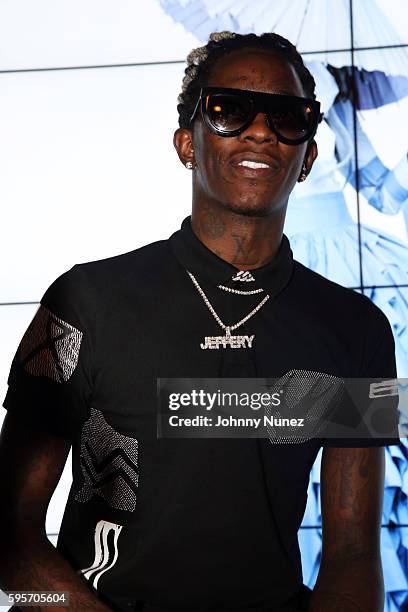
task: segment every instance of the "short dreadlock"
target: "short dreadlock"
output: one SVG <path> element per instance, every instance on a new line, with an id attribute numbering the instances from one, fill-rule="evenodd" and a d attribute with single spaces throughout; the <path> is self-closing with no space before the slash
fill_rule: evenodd
<path id="1" fill-rule="evenodd" d="M 267 50 L 279 55 L 294 67 L 300 79 L 307 97 L 315 99 L 315 82 L 313 76 L 304 64 L 303 60 L 293 44 L 283 37 L 274 33 L 266 33 L 259 35 L 252 33 L 243 35 L 228 31 L 211 33 L 206 45 L 193 49 L 187 57 L 187 64 L 182 84 L 182 91 L 178 97 L 179 127 L 184 128 L 190 128 L 189 120 L 194 109 L 200 89 L 205 86 L 212 67 L 219 58 L 232 51 L 244 48 L 249 48 Z"/>

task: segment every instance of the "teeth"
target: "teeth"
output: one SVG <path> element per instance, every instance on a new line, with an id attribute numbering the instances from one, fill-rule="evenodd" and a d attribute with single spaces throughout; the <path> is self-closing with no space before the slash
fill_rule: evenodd
<path id="1" fill-rule="evenodd" d="M 244 160 L 237 165 L 239 165 L 255 169 L 260 168 L 269 168 L 269 165 L 261 162 L 250 161 L 248 160 Z"/>

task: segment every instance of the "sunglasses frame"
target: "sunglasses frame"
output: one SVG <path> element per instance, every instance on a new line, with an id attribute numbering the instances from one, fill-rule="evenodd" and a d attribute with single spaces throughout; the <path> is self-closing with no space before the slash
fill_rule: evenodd
<path id="1" fill-rule="evenodd" d="M 200 106 L 202 120 L 214 134 L 224 137 L 230 137 L 237 136 L 246 130 L 251 124 L 258 113 L 263 112 L 266 116 L 269 129 L 275 133 L 279 141 L 285 144 L 295 146 L 311 140 L 316 133 L 318 125 L 323 120 L 323 113 L 320 112 L 320 102 L 313 99 L 295 96 L 279 94 L 273 94 L 248 90 L 244 90 L 232 88 L 212 87 L 202 87 L 196 104 L 190 119 L 191 124 L 195 118 Z M 313 115 L 313 121 L 311 124 L 311 128 L 303 137 L 296 139 L 289 139 L 282 135 L 275 127 L 268 111 L 269 103 L 274 100 L 290 104 L 296 100 L 311 107 Z M 252 104 L 252 109 L 246 121 L 240 128 L 233 130 L 223 130 L 216 127 L 211 121 L 207 112 L 207 108 L 209 96 L 217 93 L 249 98 Z"/>

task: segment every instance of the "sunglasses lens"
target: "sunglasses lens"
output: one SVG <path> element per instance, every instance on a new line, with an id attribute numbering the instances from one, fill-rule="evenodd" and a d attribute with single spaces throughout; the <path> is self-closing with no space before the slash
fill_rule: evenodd
<path id="1" fill-rule="evenodd" d="M 277 133 L 289 140 L 297 140 L 305 137 L 313 131 L 314 123 L 314 115 L 313 110 L 309 105 L 302 103 L 295 102 L 288 104 L 275 103 L 271 106 L 268 115 L 273 124 L 273 126 Z"/>
<path id="2" fill-rule="evenodd" d="M 252 111 L 252 101 L 248 98 L 233 95 L 223 94 L 216 94 L 214 95 L 208 95 L 205 100 L 205 110 L 210 123 L 218 130 L 224 132 L 231 132 L 240 128 L 245 124 Z"/>
<path id="3" fill-rule="evenodd" d="M 270 128 L 275 132 L 279 139 L 288 144 L 298 144 L 307 140 L 314 132 L 317 126 L 316 108 L 304 99 L 293 96 L 266 94 L 260 94 L 253 92 L 240 93 L 237 89 L 237 93 L 226 91 L 207 92 L 203 99 L 203 110 L 208 126 L 220 135 L 229 136 L 234 136 L 247 129 L 258 113 L 263 113 L 267 115 Z"/>

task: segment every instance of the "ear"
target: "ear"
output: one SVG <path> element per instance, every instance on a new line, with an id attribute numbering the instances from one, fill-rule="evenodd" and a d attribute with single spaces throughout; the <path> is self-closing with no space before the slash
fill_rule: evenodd
<path id="1" fill-rule="evenodd" d="M 187 162 L 191 162 L 195 166 L 195 162 L 194 149 L 192 139 L 192 134 L 191 130 L 184 128 L 178 128 L 174 134 L 173 140 L 173 144 L 176 150 L 180 160 L 185 166 Z"/>
<path id="2" fill-rule="evenodd" d="M 316 141 L 313 139 L 310 143 L 309 141 L 306 151 L 304 159 L 304 163 L 306 167 L 307 175 L 311 171 L 313 164 L 318 155 L 318 149 Z"/>

